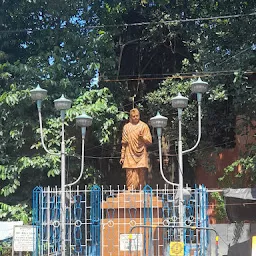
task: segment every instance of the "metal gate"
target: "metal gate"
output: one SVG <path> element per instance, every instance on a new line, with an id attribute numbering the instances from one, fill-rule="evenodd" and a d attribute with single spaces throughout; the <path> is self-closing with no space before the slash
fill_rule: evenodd
<path id="1" fill-rule="evenodd" d="M 208 234 L 208 223 L 207 210 L 208 200 L 206 188 L 202 186 L 190 190 L 184 201 L 184 213 L 182 217 L 178 216 L 179 211 L 178 194 L 177 189 L 165 187 L 153 189 L 147 185 L 142 189 L 137 191 L 128 191 L 124 189 L 105 189 L 95 185 L 90 188 L 70 188 L 66 190 L 66 203 L 65 214 L 66 218 L 65 231 L 66 255 L 105 256 L 121 256 L 125 255 L 154 256 L 170 255 L 171 246 L 176 243 L 183 246 L 184 255 L 209 256 L 211 252 L 207 251 L 209 239 Z M 53 188 L 36 187 L 33 192 L 33 224 L 36 228 L 36 249 L 33 255 L 61 255 L 61 208 L 60 191 L 57 187 Z"/>

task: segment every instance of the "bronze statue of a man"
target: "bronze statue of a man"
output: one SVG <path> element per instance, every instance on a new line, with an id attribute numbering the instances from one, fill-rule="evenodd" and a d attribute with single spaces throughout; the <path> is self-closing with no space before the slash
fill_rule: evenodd
<path id="1" fill-rule="evenodd" d="M 142 188 L 146 183 L 145 177 L 145 173 L 148 168 L 148 159 L 147 146 L 152 143 L 152 137 L 148 125 L 140 120 L 140 114 L 137 108 L 133 108 L 130 112 L 130 116 L 129 123 L 125 124 L 123 129 L 122 138 L 122 144 L 120 164 L 122 164 L 122 168 L 126 170 L 126 185 L 128 190 L 139 189 L 141 184 Z"/>

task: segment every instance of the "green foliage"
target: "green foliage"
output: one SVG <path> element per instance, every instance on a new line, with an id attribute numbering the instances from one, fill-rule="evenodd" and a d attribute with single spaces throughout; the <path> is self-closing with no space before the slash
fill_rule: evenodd
<path id="1" fill-rule="evenodd" d="M 227 216 L 226 212 L 224 199 L 223 196 L 221 196 L 219 192 L 211 192 L 210 195 L 213 200 L 215 200 L 214 214 L 214 218 L 215 216 L 217 222 L 222 222 L 227 220 Z"/>
<path id="2" fill-rule="evenodd" d="M 101 144 L 108 143 L 111 141 L 111 137 L 116 133 L 117 129 L 116 125 L 123 119 L 129 117 L 125 112 L 119 111 L 112 94 L 108 88 L 103 88 L 101 89 L 96 89 L 85 92 L 74 101 L 73 106 L 68 112 L 67 115 L 68 119 L 71 120 L 77 116 L 84 112 L 93 117 L 93 127 L 92 129 L 95 135 L 98 139 Z"/>
<path id="3" fill-rule="evenodd" d="M 0 216 L 1 220 L 6 221 L 23 221 L 24 224 L 27 224 L 31 222 L 31 213 L 29 209 L 28 210 L 28 205 L 24 204 L 22 205 L 20 204 L 13 206 L 8 205 L 4 203 L 0 202 Z"/>
<path id="4" fill-rule="evenodd" d="M 66 124 L 66 146 L 69 157 L 69 179 L 73 181 L 79 171 L 79 160 L 73 157 L 80 155 L 80 146 L 79 132 L 75 129 L 74 118 L 83 112 L 94 117 L 93 126 L 88 128 L 86 137 L 87 157 L 83 182 L 87 183 L 96 182 L 92 178 L 96 173 L 100 183 L 114 166 L 110 161 L 104 162 L 103 156 L 118 157 L 121 133 L 120 122 L 128 118 L 127 113 L 132 105 L 129 99 L 135 95 L 135 103 L 141 110 L 143 118 L 147 120 L 158 111 L 169 118 L 169 124 L 165 131 L 167 140 L 175 151 L 174 141 L 177 137 L 177 111 L 171 107 L 171 100 L 179 91 L 189 99 L 189 107 L 183 111 L 183 122 L 184 148 L 192 147 L 197 139 L 197 110 L 195 96 L 190 94 L 191 73 L 204 76 L 206 71 L 209 77 L 204 77 L 210 84 L 209 92 L 203 96 L 202 109 L 203 122 L 201 147 L 206 146 L 214 152 L 222 148 L 234 146 L 235 120 L 238 115 L 244 115 L 247 124 L 251 124 L 251 120 L 255 119 L 256 89 L 252 74 L 255 70 L 254 28 L 256 24 L 251 14 L 255 9 L 253 1 L 186 1 L 178 1 L 174 3 L 165 0 L 147 1 L 119 1 L 115 0 L 73 1 L 3 1 L 0 10 L 0 108 L 0 193 L 6 199 L 11 196 L 16 196 L 15 203 L 20 203 L 28 196 L 35 185 L 54 185 L 59 182 L 54 178 L 60 173 L 60 158 L 45 153 L 42 148 L 36 108 L 30 99 L 29 90 L 38 84 L 48 90 L 48 95 L 42 106 L 44 139 L 46 146 L 55 152 L 59 152 L 61 122 L 53 107 L 52 101 L 62 94 L 73 100 L 73 106 L 67 113 Z M 247 155 L 240 161 L 227 168 L 226 173 L 231 173 L 235 166 L 242 164 L 246 170 L 243 174 L 250 172 L 251 184 L 255 183 L 254 152 L 248 149 Z M 208 17 L 241 14 L 241 17 L 233 17 L 204 19 Z M 190 159 L 190 163 L 195 163 L 195 154 Z M 175 74 L 175 78 L 163 79 Z M 199 152 L 196 157 L 204 157 Z M 23 193 L 17 193 L 21 187 Z"/>
<path id="5" fill-rule="evenodd" d="M 0 244 L 0 253 L 3 255 L 7 256 L 11 256 L 12 254 L 12 244 L 10 240 L 8 242 L 8 240 L 6 241 L 1 241 Z"/>
<path id="6" fill-rule="evenodd" d="M 222 186 L 227 187 L 237 188 L 242 187 L 249 187 L 254 186 L 256 178 L 256 157 L 254 154 L 253 156 L 249 156 L 244 158 L 241 158 L 235 161 L 230 165 L 225 168 L 223 176 L 219 178 L 220 183 L 221 181 Z"/>
<path id="7" fill-rule="evenodd" d="M 177 96 L 178 92 L 179 92 L 184 96 L 189 96 L 189 90 L 191 85 L 191 81 L 180 79 L 173 79 L 167 78 L 166 80 L 161 83 L 159 89 L 147 94 L 146 97 L 145 97 L 150 110 L 150 114 L 153 114 L 160 109 L 164 109 L 165 114 L 167 114 L 171 112 L 175 112 L 175 111 L 171 106 L 171 102 L 172 98 Z M 179 75 L 176 76 L 179 77 Z"/>
<path id="8" fill-rule="evenodd" d="M 114 67 L 112 42 L 111 36 L 102 29 L 84 29 L 85 20 L 87 25 L 97 25 L 98 21 L 92 8 L 84 5 L 84 9 L 78 4 L 63 0 L 57 4 L 51 1 L 40 3 L 36 1 L 19 1 L 19 9 L 14 2 L 7 1 L 3 2 L 0 11 L 1 29 L 7 32 L 0 35 L 0 104 L 1 108 L 0 129 L 0 175 L 1 183 L 0 192 L 6 202 L 9 203 L 8 197 L 14 198 L 15 203 L 21 203 L 24 199 L 31 196 L 31 191 L 35 185 L 50 185 L 56 182 L 55 176 L 60 174 L 60 157 L 44 153 L 42 148 L 36 107 L 30 99 L 29 90 L 38 84 L 48 90 L 48 98 L 42 103 L 44 141 L 47 147 L 55 152 L 60 152 L 60 137 L 61 123 L 54 110 L 52 100 L 58 98 L 62 92 L 74 101 L 73 108 L 67 113 L 66 130 L 66 147 L 68 156 L 75 156 L 79 155 L 80 147 L 76 143 L 76 138 L 80 136 L 74 127 L 74 117 L 84 111 L 94 117 L 93 135 L 90 142 L 101 145 L 111 143 L 119 121 L 126 118 L 126 114 L 119 110 L 111 92 L 105 88 L 100 88 L 98 84 L 92 81 L 102 64 L 110 69 Z M 71 170 L 68 178 L 72 181 L 80 170 L 79 165 L 79 159 L 72 159 L 68 166 Z M 86 178 L 93 173 L 90 168 L 85 168 L 85 181 L 94 182 Z M 121 5 L 111 11 L 122 11 Z M 86 165 L 90 166 L 96 162 L 87 161 Z M 97 164 L 94 172 L 100 172 Z M 15 31 L 18 33 L 10 33 L 6 30 Z M 104 59 L 102 55 L 104 51 Z"/>

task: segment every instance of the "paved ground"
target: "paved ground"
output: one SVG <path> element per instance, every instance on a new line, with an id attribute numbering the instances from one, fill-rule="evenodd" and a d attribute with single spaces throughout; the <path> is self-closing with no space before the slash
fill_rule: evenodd
<path id="1" fill-rule="evenodd" d="M 219 235 L 219 256 L 251 256 L 251 237 L 256 234 L 256 224 L 251 224 L 247 223 L 243 224 L 236 223 L 238 224 L 232 223 L 234 224 L 222 224 L 210 225 L 210 227 L 215 229 Z M 215 249 L 216 251 L 215 242 L 215 235 L 212 231 L 210 236 L 211 242 L 211 256 L 215 256 L 216 254 Z"/>

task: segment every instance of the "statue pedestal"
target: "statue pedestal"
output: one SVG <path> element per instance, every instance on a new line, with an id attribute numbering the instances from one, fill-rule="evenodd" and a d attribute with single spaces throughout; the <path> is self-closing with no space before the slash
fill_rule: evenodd
<path id="1" fill-rule="evenodd" d="M 134 255 L 138 256 L 147 255 L 163 256 L 163 230 L 156 227 L 162 225 L 162 201 L 157 197 L 144 191 L 134 192 L 125 191 L 116 195 L 110 196 L 104 201 L 102 203 L 101 207 L 104 213 L 102 217 L 101 228 L 101 251 L 103 256 L 123 256 Z M 143 226 L 150 226 L 148 227 L 140 227 Z"/>

